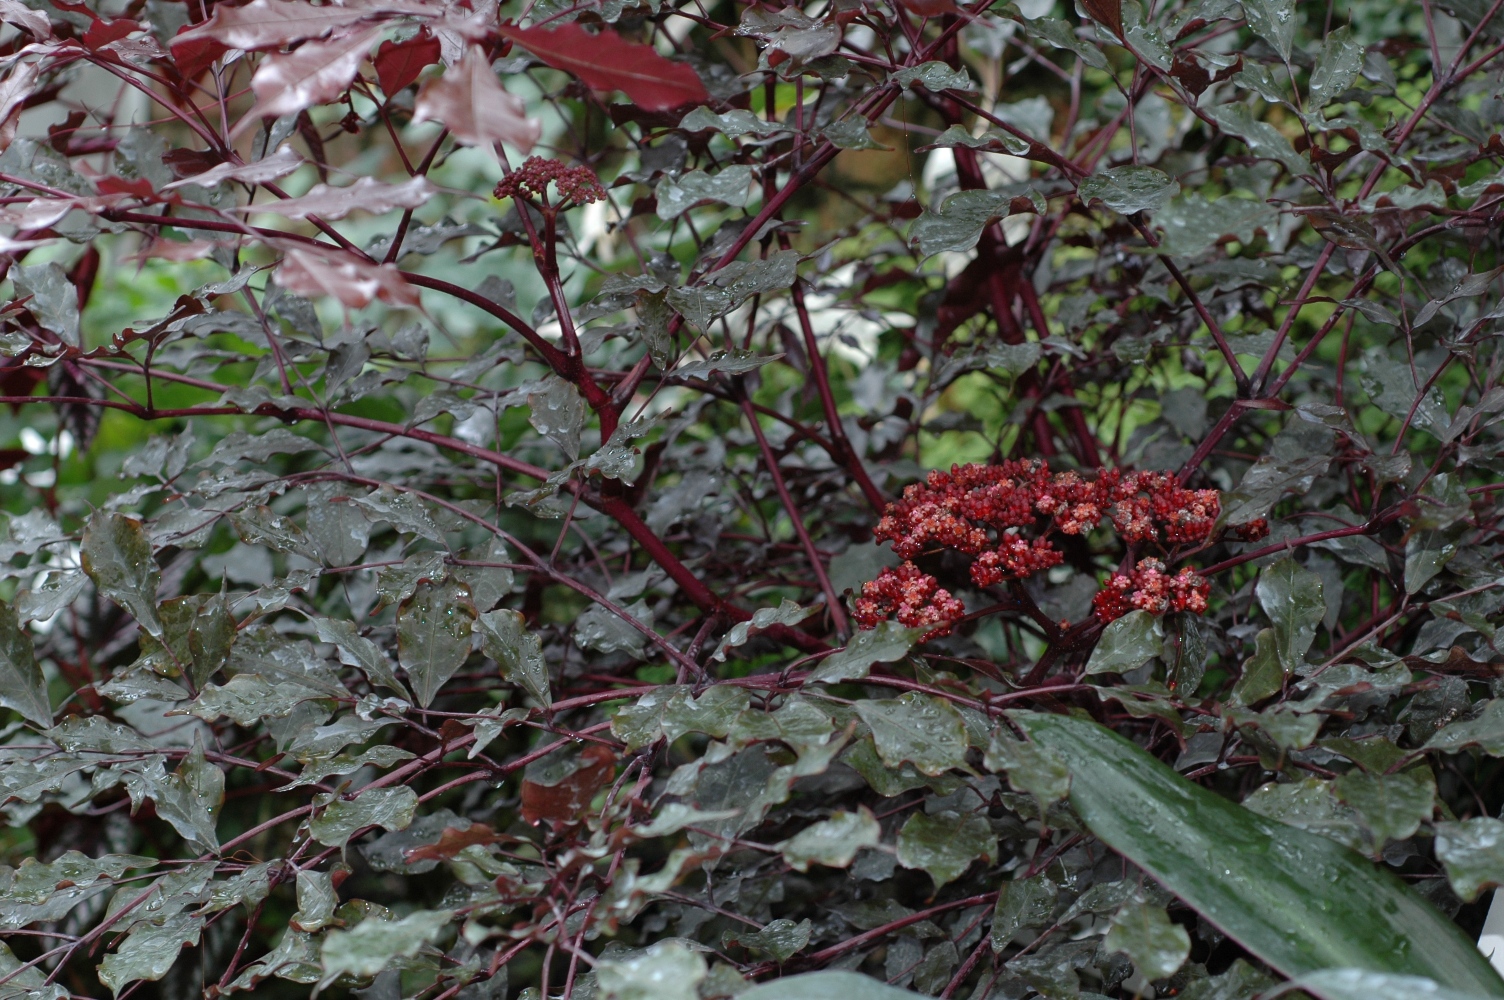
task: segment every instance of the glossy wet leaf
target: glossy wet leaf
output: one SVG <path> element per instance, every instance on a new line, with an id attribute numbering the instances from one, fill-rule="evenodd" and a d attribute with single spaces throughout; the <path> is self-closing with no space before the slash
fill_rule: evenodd
<path id="1" fill-rule="evenodd" d="M 820 661 L 808 678 L 808 683 L 834 683 L 865 678 L 874 663 L 897 661 L 906 656 L 924 630 L 904 627 L 895 622 L 886 621 L 878 624 L 876 629 L 856 631 L 846 646 Z"/>
<path id="2" fill-rule="evenodd" d="M 376 643 L 360 634 L 354 622 L 331 618 L 319 617 L 314 622 L 320 641 L 335 644 L 341 662 L 359 668 L 371 682 L 395 692 L 404 699 L 411 699 L 411 695 L 396 675 L 394 666 Z"/>
<path id="3" fill-rule="evenodd" d="M 951 195 L 935 209 L 927 211 L 915 223 L 911 231 L 911 238 L 923 255 L 928 256 L 947 251 L 964 252 L 975 247 L 988 224 L 1009 214 L 1012 198 L 1003 192 L 981 191 L 961 191 Z"/>
<path id="4" fill-rule="evenodd" d="M 782 964 L 809 944 L 812 930 L 811 920 L 806 919 L 796 922 L 785 918 L 781 918 L 770 922 L 759 931 L 749 932 L 742 930 L 727 931 L 723 935 L 723 943 L 736 944 L 767 956 Z"/>
<path id="5" fill-rule="evenodd" d="M 371 916 L 348 930 L 332 930 L 324 938 L 319 953 L 322 969 L 322 982 L 329 983 L 342 975 L 372 977 L 399 959 L 410 958 L 437 939 L 440 933 L 453 919 L 453 914 L 443 910 L 418 910 L 396 921 Z"/>
<path id="6" fill-rule="evenodd" d="M 1049 925 L 1054 914 L 1058 893 L 1057 885 L 1044 875 L 1035 875 L 1003 882 L 999 889 L 999 896 L 993 913 L 990 935 L 992 950 L 996 953 L 1003 951 L 1021 930 L 1042 928 Z"/>
<path id="7" fill-rule="evenodd" d="M 781 978 L 755 987 L 737 995 L 737 1000 L 849 1000 L 859 996 L 865 1000 L 912 1000 L 917 994 L 890 986 L 880 980 L 848 971 L 819 971 Z"/>
<path id="8" fill-rule="evenodd" d="M 931 876 L 937 889 L 960 877 L 977 858 L 985 858 L 990 862 L 996 859 L 998 838 L 984 816 L 947 811 L 934 814 L 913 813 L 898 832 L 897 855 L 900 864 L 907 868 L 924 870 Z"/>
<path id="9" fill-rule="evenodd" d="M 1191 941 L 1185 928 L 1170 921 L 1163 907 L 1136 901 L 1126 905 L 1112 917 L 1103 944 L 1105 950 L 1125 953 L 1143 977 L 1150 980 L 1166 978 L 1179 970 L 1189 956 Z"/>
<path id="10" fill-rule="evenodd" d="M 1086 670 L 1087 674 L 1114 672 L 1123 673 L 1136 669 L 1151 657 L 1159 655 L 1163 649 L 1164 635 L 1161 619 L 1143 610 L 1135 609 L 1108 624 L 1103 630 L 1088 660 Z"/>
<path id="11" fill-rule="evenodd" d="M 343 848 L 349 839 L 360 830 L 375 826 L 389 831 L 405 829 L 412 821 L 418 804 L 417 795 L 410 787 L 400 785 L 395 787 L 366 790 L 353 799 L 336 796 L 327 801 L 309 822 L 309 830 L 316 841 L 327 846 Z"/>
<path id="12" fill-rule="evenodd" d="M 924 774 L 939 775 L 952 768 L 964 766 L 967 740 L 962 717 L 949 702 L 917 692 L 907 692 L 892 700 L 857 702 L 857 712 L 871 729 L 878 754 L 889 767 L 896 767 L 907 760 Z"/>
<path id="13" fill-rule="evenodd" d="M 419 705 L 426 707 L 432 702 L 440 689 L 463 665 L 471 652 L 471 637 L 476 616 L 465 589 L 454 581 L 441 584 L 420 583 L 410 598 L 400 606 L 397 618 L 398 655 Z"/>
<path id="14" fill-rule="evenodd" d="M 507 681 L 521 687 L 546 708 L 552 703 L 550 679 L 539 636 L 527 630 L 521 614 L 506 608 L 480 614 L 477 620 L 485 654 L 495 660 Z"/>
<path id="15" fill-rule="evenodd" d="M 1326 37 L 1311 73 L 1309 89 L 1310 97 L 1309 103 L 1312 108 L 1322 108 L 1353 85 L 1362 67 L 1364 56 L 1363 47 L 1353 36 L 1349 26 L 1343 25 L 1330 32 Z"/>
<path id="16" fill-rule="evenodd" d="M 1241 103 L 1210 108 L 1209 114 L 1218 125 L 1227 132 L 1242 139 L 1253 156 L 1277 160 L 1291 173 L 1297 175 L 1309 174 L 1313 171 L 1309 161 L 1295 151 L 1289 140 L 1270 123 L 1254 119 L 1249 109 Z M 1288 4 L 1293 0 L 1280 0 Z"/>
<path id="17" fill-rule="evenodd" d="M 698 1000 L 697 985 L 706 977 L 708 970 L 704 958 L 677 941 L 663 941 L 652 945 L 636 956 L 625 960 L 603 961 L 596 966 L 597 981 L 605 1000 Z"/>
<path id="18" fill-rule="evenodd" d="M 1070 773 L 1064 761 L 1037 743 L 1018 739 L 1006 726 L 999 726 L 992 734 L 984 756 L 984 766 L 993 771 L 1006 771 L 1010 783 L 1015 790 L 1032 795 L 1037 803 L 1042 816 L 1053 803 L 1068 795 L 1070 784 Z"/>
<path id="19" fill-rule="evenodd" d="M 1492 756 L 1504 756 L 1504 699 L 1493 699 L 1485 703 L 1476 717 L 1450 723 L 1438 731 L 1425 742 L 1423 749 L 1448 753 L 1456 753 L 1471 747 L 1477 747 Z"/>
<path id="20" fill-rule="evenodd" d="M 628 622 L 617 612 L 597 604 L 590 607 L 576 619 L 573 632 L 576 642 L 583 648 L 604 654 L 625 653 L 635 658 L 641 658 L 646 652 L 648 640 L 641 630 Z M 640 600 L 622 610 L 635 620 L 651 627 L 652 613 L 646 602 Z"/>
<path id="21" fill-rule="evenodd" d="M 1402 840 L 1413 835 L 1421 823 L 1431 817 L 1436 795 L 1435 778 L 1428 767 L 1419 765 L 1393 775 L 1371 774 L 1359 771 L 1350 772 L 1334 781 L 1334 791 L 1338 798 L 1353 809 L 1373 835 L 1375 848 L 1380 849 L 1390 840 Z"/>
<path id="22" fill-rule="evenodd" d="M 837 868 L 848 868 L 860 849 L 879 845 L 881 837 L 881 829 L 871 812 L 865 807 L 859 807 L 856 812 L 839 811 L 829 818 L 808 826 L 780 845 L 784 860 L 797 871 L 805 872 L 814 864 Z"/>
<path id="23" fill-rule="evenodd" d="M 1485 889 L 1504 885 L 1504 821 L 1485 816 L 1472 818 L 1457 822 L 1443 822 L 1435 825 L 1436 855 L 1443 863 L 1454 891 L 1466 902 L 1471 902 Z"/>
<path id="24" fill-rule="evenodd" d="M 1180 184 L 1156 168 L 1144 166 L 1124 166 L 1107 168 L 1081 181 L 1078 191 L 1083 203 L 1099 200 L 1116 212 L 1126 215 L 1142 212 L 1155 212 L 1164 207 L 1180 190 Z"/>
<path id="25" fill-rule="evenodd" d="M 715 173 L 694 171 L 677 178 L 665 178 L 656 189 L 658 218 L 665 220 L 675 219 L 691 208 L 706 201 L 740 207 L 748 204 L 752 177 L 751 168 L 744 165 L 731 165 Z"/>
<path id="26" fill-rule="evenodd" d="M 1259 578 L 1256 591 L 1261 606 L 1273 624 L 1276 654 L 1287 673 L 1304 663 L 1305 654 L 1314 641 L 1317 628 L 1325 616 L 1326 608 L 1321 577 L 1301 566 L 1292 559 L 1286 558 L 1265 569 Z"/>
<path id="27" fill-rule="evenodd" d="M 337 891 L 333 883 L 333 872 L 300 869 L 295 876 L 295 894 L 297 909 L 290 921 L 296 929 L 309 932 L 315 932 L 324 928 L 332 921 L 335 909 L 339 901 Z"/>
<path id="28" fill-rule="evenodd" d="M 1016 712 L 1014 719 L 1034 738 L 1066 760 L 1072 771 L 1071 804 L 1088 828 L 1254 954 L 1288 976 L 1334 967 L 1359 967 L 1379 971 L 1429 975 L 1454 988 L 1504 996 L 1504 983 L 1459 929 L 1392 875 L 1329 840 L 1270 821 L 1191 783 L 1129 741 L 1089 721 L 1063 716 Z"/>
<path id="29" fill-rule="evenodd" d="M 1322 1000 L 1475 1000 L 1494 995 L 1448 988 L 1427 977 L 1378 973 L 1351 968 L 1316 971 L 1299 977 L 1267 995 L 1272 999 L 1302 990 Z"/>
<path id="30" fill-rule="evenodd" d="M 121 606 L 153 637 L 162 638 L 162 626 L 157 614 L 156 601 L 160 578 L 150 542 L 140 522 L 119 513 L 100 511 L 91 517 L 84 531 L 81 546 L 82 567 L 103 595 Z"/>
<path id="31" fill-rule="evenodd" d="M 1267 628 L 1259 631 L 1255 638 L 1255 652 L 1243 665 L 1241 674 L 1233 690 L 1232 697 L 1235 704 L 1252 704 L 1263 700 L 1280 691 L 1289 675 L 1289 671 L 1281 661 L 1276 630 Z"/>
<path id="32" fill-rule="evenodd" d="M 0 602 L 0 706 L 16 711 L 29 721 L 43 727 L 52 726 L 52 711 L 46 681 L 36 660 L 31 635 L 22 627 L 15 609 Z"/>
<path id="33" fill-rule="evenodd" d="M 570 460 L 579 458 L 580 438 L 586 419 L 587 404 L 574 385 L 556 376 L 548 376 L 541 388 L 528 394 L 527 399 L 531 414 L 530 421 L 533 427 L 560 447 Z"/>
<path id="34" fill-rule="evenodd" d="M 180 949 L 197 944 L 205 922 L 203 917 L 185 912 L 170 915 L 159 921 L 145 921 L 135 924 L 124 939 L 100 964 L 98 974 L 100 980 L 118 996 L 123 988 L 136 981 L 157 981 L 163 978 L 177 961 Z"/>
<path id="35" fill-rule="evenodd" d="M 1249 28 L 1268 43 L 1286 61 L 1290 60 L 1297 21 L 1295 0 L 1240 0 Z"/>

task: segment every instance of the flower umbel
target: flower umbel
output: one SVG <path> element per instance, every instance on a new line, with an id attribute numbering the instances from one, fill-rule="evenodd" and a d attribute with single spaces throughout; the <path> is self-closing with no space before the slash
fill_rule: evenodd
<path id="1" fill-rule="evenodd" d="M 1046 537 L 1054 530 L 1066 535 L 1088 535 L 1106 519 L 1120 537 L 1129 543 L 1198 544 L 1209 538 L 1221 509 L 1218 491 L 1185 489 L 1171 473 L 1106 470 L 1089 479 L 1073 471 L 1053 473 L 1039 460 L 1009 460 L 996 465 L 967 465 L 929 472 L 925 482 L 908 486 L 899 500 L 889 505 L 873 534 L 879 541 L 889 541 L 904 563 L 865 585 L 857 604 L 857 624 L 868 629 L 893 612 L 902 624 L 934 628 L 926 638 L 944 635 L 965 611 L 959 601 L 910 561 L 922 554 L 947 549 L 972 557 L 969 576 L 978 587 L 991 587 L 1026 578 L 1061 563 L 1065 557 Z M 1172 611 L 1204 612 L 1210 584 L 1188 567 L 1171 576 L 1162 560 L 1146 556 L 1127 574 L 1114 574 L 1093 601 L 1096 617 L 1105 623 L 1137 607 L 1157 615 Z"/>
<path id="2" fill-rule="evenodd" d="M 558 207 L 568 204 L 581 205 L 605 199 L 605 193 L 596 174 L 586 166 L 571 166 L 561 161 L 535 157 L 530 157 L 496 185 L 492 195 L 497 198 L 519 198 L 548 204 L 547 190 L 550 183 L 554 183 L 558 196 Z"/>

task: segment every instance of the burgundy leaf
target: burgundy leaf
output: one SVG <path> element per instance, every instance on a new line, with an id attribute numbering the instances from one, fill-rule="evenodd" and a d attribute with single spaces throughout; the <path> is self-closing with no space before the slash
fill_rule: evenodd
<path id="1" fill-rule="evenodd" d="M 153 237 L 145 242 L 135 253 L 123 258 L 129 262 L 139 263 L 151 259 L 160 259 L 177 262 L 208 258 L 215 248 L 215 243 L 199 240 L 174 240 L 161 237 Z"/>
<path id="2" fill-rule="evenodd" d="M 469 145 L 490 149 L 495 142 L 505 142 L 529 153 L 541 134 L 541 126 L 537 121 L 526 118 L 524 101 L 502 88 L 482 49 L 472 46 L 461 59 L 440 77 L 429 81 L 420 89 L 414 108 L 413 121 L 435 120 L 444 125 L 457 140 Z"/>
<path id="3" fill-rule="evenodd" d="M 36 62 L 19 61 L 12 64 L 9 71 L 0 81 L 0 153 L 7 149 L 15 134 L 16 120 L 26 101 L 33 93 L 35 84 L 40 74 L 40 64 Z"/>
<path id="4" fill-rule="evenodd" d="M 371 45 L 381 33 L 381 27 L 375 26 L 326 41 L 306 42 L 289 54 L 268 56 L 263 60 L 250 82 L 257 101 L 241 120 L 232 134 L 241 132 L 263 118 L 287 115 L 337 99 L 348 89 Z"/>
<path id="5" fill-rule="evenodd" d="M 425 28 L 413 38 L 401 42 L 385 41 L 379 46 L 374 62 L 380 85 L 384 93 L 390 97 L 413 83 L 423 69 L 439 60 L 441 52 L 440 41 Z"/>
<path id="6" fill-rule="evenodd" d="M 1119 39 L 1123 38 L 1122 0 L 1080 0 L 1080 6 L 1096 21 L 1109 29 Z"/>
<path id="7" fill-rule="evenodd" d="M 82 40 L 85 47 L 91 50 L 98 50 L 112 43 L 125 38 L 135 32 L 143 30 L 142 25 L 135 21 L 127 18 L 120 18 L 112 21 L 96 18 L 84 34 Z"/>
<path id="8" fill-rule="evenodd" d="M 19 0 L 0 0 L 0 21 L 14 25 L 25 30 L 37 40 L 44 40 L 52 37 L 52 30 L 48 17 L 40 11 L 31 9 Z"/>
<path id="9" fill-rule="evenodd" d="M 229 51 L 229 47 L 222 44 L 207 36 L 200 35 L 183 40 L 186 32 L 194 29 L 186 28 L 170 42 L 172 60 L 171 64 L 185 80 L 191 81 L 196 79 L 209 69 L 214 62 Z"/>
<path id="10" fill-rule="evenodd" d="M 920 17 L 933 17 L 947 14 L 956 13 L 958 9 L 954 0 L 899 0 L 901 6 Z"/>
<path id="11" fill-rule="evenodd" d="M 112 175 L 107 175 L 97 179 L 95 183 L 98 191 L 103 195 L 123 195 L 150 200 L 154 193 L 154 189 L 150 180 L 144 177 L 128 178 Z"/>
<path id="12" fill-rule="evenodd" d="M 586 810 L 594 796 L 613 777 L 616 759 L 610 748 L 592 743 L 580 753 L 574 770 L 554 783 L 548 784 L 525 778 L 521 787 L 521 815 L 526 822 L 533 825 L 545 820 L 555 826 L 572 826 L 584 821 Z"/>
<path id="13" fill-rule="evenodd" d="M 221 163 L 201 172 L 183 177 L 164 186 L 164 191 L 190 184 L 196 184 L 207 188 L 226 181 L 238 181 L 252 185 L 264 184 L 290 174 L 304 162 L 301 156 L 288 144 L 283 144 L 276 153 L 248 164 Z"/>
<path id="14" fill-rule="evenodd" d="M 289 218 L 303 218 L 314 216 L 332 220 L 340 219 L 357 209 L 374 214 L 381 214 L 396 208 L 413 209 L 425 203 L 437 190 L 424 176 L 416 176 L 400 184 L 390 184 L 365 176 L 345 188 L 318 184 L 301 197 L 241 207 L 240 211 L 251 213 L 270 212 Z"/>
<path id="15" fill-rule="evenodd" d="M 210 19 L 181 32 L 173 38 L 171 45 L 175 55 L 182 44 L 211 40 L 227 47 L 250 50 L 278 46 L 301 40 L 320 37 L 332 30 L 354 24 L 377 12 L 372 6 L 315 5 L 301 0 L 253 0 L 248 4 L 238 7 L 217 4 Z"/>
<path id="16" fill-rule="evenodd" d="M 289 291 L 308 298 L 333 297 L 347 308 L 362 308 L 376 299 L 395 305 L 419 306 L 418 294 L 395 266 L 366 263 L 337 249 L 287 248 L 277 274 L 277 283 Z"/>
<path id="17" fill-rule="evenodd" d="M 703 84 L 690 65 L 670 61 L 649 46 L 625 41 L 609 27 L 593 34 L 578 24 L 573 23 L 551 28 L 522 28 L 506 25 L 499 27 L 500 34 L 518 43 L 549 66 L 572 73 L 596 91 L 622 90 L 637 105 L 647 110 L 665 110 L 709 99 Z"/>

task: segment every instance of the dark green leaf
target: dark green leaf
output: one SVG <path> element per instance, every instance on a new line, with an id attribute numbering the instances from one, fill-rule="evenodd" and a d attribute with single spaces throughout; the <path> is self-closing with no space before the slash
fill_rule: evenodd
<path id="1" fill-rule="evenodd" d="M 722 944 L 735 944 L 769 956 L 775 961 L 781 964 L 806 947 L 811 937 L 812 925 L 808 918 L 796 923 L 783 917 L 767 924 L 759 931 L 750 933 L 743 930 L 729 930 L 723 933 Z"/>
<path id="2" fill-rule="evenodd" d="M 896 767 L 906 761 L 912 762 L 923 774 L 938 775 L 952 768 L 963 767 L 968 744 L 963 720 L 955 708 L 947 701 L 917 692 L 906 692 L 895 699 L 883 701 L 859 701 L 856 711 L 871 729 L 878 753 L 889 767 Z"/>
<path id="3" fill-rule="evenodd" d="M 1155 212 L 1164 207 L 1180 190 L 1180 185 L 1160 170 L 1145 166 L 1110 167 L 1081 181 L 1078 190 L 1083 203 L 1099 200 L 1118 213 L 1128 215 L 1140 212 Z"/>
<path id="4" fill-rule="evenodd" d="M 858 807 L 857 812 L 838 811 L 830 818 L 807 827 L 780 845 L 785 860 L 794 869 L 801 872 L 808 871 L 811 863 L 836 868 L 846 868 L 850 866 L 857 852 L 863 848 L 877 846 L 880 842 L 881 830 L 876 820 L 866 807 Z"/>
<path id="5" fill-rule="evenodd" d="M 349 839 L 359 830 L 375 826 L 391 831 L 404 829 L 413 821 L 418 802 L 416 793 L 407 786 L 366 790 L 352 800 L 337 796 L 320 796 L 314 801 L 324 798 L 323 807 L 309 822 L 309 829 L 314 839 L 327 846 L 343 848 Z"/>
<path id="6" fill-rule="evenodd" d="M 546 708 L 552 704 L 549 672 L 543 657 L 541 639 L 526 629 L 523 617 L 519 612 L 503 609 L 482 614 L 478 618 L 484 653 L 496 661 L 508 681 L 521 687 Z"/>
<path id="7" fill-rule="evenodd" d="M 476 614 L 464 588 L 454 581 L 441 584 L 422 583 L 415 588 L 413 596 L 401 605 L 397 619 L 398 657 L 407 674 L 418 704 L 427 708 L 441 688 L 465 662 L 471 650 L 471 640 Z"/>
<path id="8" fill-rule="evenodd" d="M 1071 803 L 1088 828 L 1257 956 L 1289 976 L 1337 966 L 1430 976 L 1453 988 L 1504 996 L 1504 982 L 1457 928 L 1393 876 L 1330 841 L 1265 819 L 1184 779 L 1131 742 L 1091 722 L 1064 716 L 1018 713 L 1014 717 L 1030 735 L 1066 760 L 1072 771 Z"/>
<path id="9" fill-rule="evenodd" d="M 931 876 L 937 889 L 960 877 L 977 858 L 985 858 L 989 863 L 996 862 L 998 838 L 985 817 L 972 813 L 962 814 L 947 811 L 934 814 L 920 813 L 912 814 L 898 833 L 897 856 L 900 864 L 907 868 L 924 870 Z"/>
<path id="10" fill-rule="evenodd" d="M 322 983 L 329 984 L 342 975 L 364 978 L 374 976 L 398 959 L 411 957 L 433 942 L 453 918 L 453 913 L 441 910 L 419 910 L 399 920 L 390 920 L 379 917 L 366 918 L 350 930 L 332 930 L 325 936 L 320 951 L 322 967 Z"/>
<path id="11" fill-rule="evenodd" d="M 1270 44 L 1283 60 L 1287 61 L 1291 58 L 1294 35 L 1297 25 L 1296 6 L 1294 0 L 1240 0 L 1249 28 Z"/>
<path id="12" fill-rule="evenodd" d="M 995 953 L 1003 951 L 1020 930 L 1042 928 L 1049 925 L 1055 909 L 1058 893 L 1056 885 L 1043 874 L 1002 883 L 993 916 L 990 934 L 991 947 Z"/>
<path id="13" fill-rule="evenodd" d="M 1150 657 L 1158 656 L 1163 651 L 1163 631 L 1161 619 L 1146 611 L 1136 609 L 1109 623 L 1103 630 L 1088 660 L 1086 671 L 1087 675 L 1107 672 L 1126 673 L 1139 667 Z"/>
<path id="14" fill-rule="evenodd" d="M 158 639 L 162 637 L 162 625 L 158 617 L 156 603 L 159 575 L 150 543 L 140 522 L 115 512 L 99 511 L 91 517 L 84 531 L 81 546 L 81 559 L 84 570 L 95 583 L 101 593 L 130 613 L 147 633 Z"/>
<path id="15" fill-rule="evenodd" d="M 1314 641 L 1317 626 L 1323 621 L 1326 610 L 1321 577 L 1296 563 L 1293 559 L 1284 558 L 1265 569 L 1259 578 L 1256 590 L 1260 605 L 1273 623 L 1275 651 L 1287 674 L 1304 663 L 1305 654 Z"/>
<path id="16" fill-rule="evenodd" d="M 1007 772 L 1010 783 L 1017 791 L 1031 794 L 1038 804 L 1042 816 L 1055 801 L 1065 798 L 1069 791 L 1070 775 L 1065 762 L 1036 743 L 1021 740 L 1013 736 L 1006 726 L 999 726 L 992 734 L 984 758 L 984 765 L 990 770 Z"/>
<path id="17" fill-rule="evenodd" d="M 21 625 L 16 610 L 0 601 L 0 706 L 19 712 L 25 719 L 43 727 L 51 727 L 52 713 L 46 682 L 36 661 L 31 636 Z"/>
<path id="18" fill-rule="evenodd" d="M 1125 952 L 1143 977 L 1150 980 L 1166 978 L 1176 972 L 1184 963 L 1190 952 L 1190 938 L 1184 927 L 1171 922 L 1163 908 L 1136 901 L 1123 907 L 1112 918 L 1102 946 L 1107 952 Z"/>
<path id="19" fill-rule="evenodd" d="M 1472 902 L 1484 889 L 1504 885 L 1504 822 L 1490 817 L 1477 817 L 1458 822 L 1439 822 L 1435 828 L 1437 857 L 1443 862 L 1453 888 L 1464 901 Z"/>
<path id="20" fill-rule="evenodd" d="M 835 683 L 866 678 L 873 663 L 897 661 L 906 656 L 922 633 L 922 629 L 907 628 L 892 621 L 883 621 L 875 629 L 857 631 L 845 647 L 822 660 L 808 678 L 808 683 Z"/>

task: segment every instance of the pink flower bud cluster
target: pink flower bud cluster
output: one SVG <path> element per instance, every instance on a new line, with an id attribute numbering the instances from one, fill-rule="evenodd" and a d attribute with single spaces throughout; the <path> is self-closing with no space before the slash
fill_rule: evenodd
<path id="1" fill-rule="evenodd" d="M 571 166 L 561 161 L 534 156 L 527 159 L 498 183 L 492 194 L 499 199 L 511 197 L 539 201 L 545 200 L 549 183 L 554 183 L 559 196 L 559 203 L 582 205 L 605 199 L 605 195 L 597 176 L 590 168 L 583 166 Z"/>
<path id="2" fill-rule="evenodd" d="M 1140 560 L 1129 574 L 1114 573 L 1093 599 L 1094 614 L 1104 623 L 1112 621 L 1136 609 L 1158 616 L 1170 611 L 1201 614 L 1205 612 L 1211 583 L 1187 567 L 1172 577 L 1161 560 L 1152 557 Z"/>
<path id="3" fill-rule="evenodd" d="M 1070 535 L 1087 534 L 1107 519 L 1119 536 L 1128 541 L 1194 545 L 1208 539 L 1221 509 L 1217 491 L 1184 489 L 1171 473 L 1106 470 L 1090 480 L 1075 472 L 1051 473 L 1044 461 L 1011 460 L 995 465 L 969 464 L 930 472 L 925 481 L 906 488 L 901 499 L 890 505 L 873 533 L 878 541 L 889 541 L 904 563 L 865 585 L 856 603 L 856 618 L 861 628 L 870 628 L 894 613 L 902 624 L 933 628 L 926 638 L 946 634 L 965 612 L 960 602 L 910 561 L 922 553 L 948 549 L 974 557 L 969 574 L 979 588 L 1025 578 L 1061 563 L 1064 557 L 1045 537 L 1054 530 Z M 1189 569 L 1170 577 L 1157 559 L 1143 559 L 1130 575 L 1115 575 L 1094 603 L 1097 616 L 1107 622 L 1138 606 L 1160 615 L 1167 610 L 1204 612 L 1209 584 Z M 1039 532 L 1035 538 L 1024 537 L 1023 528 Z"/>

